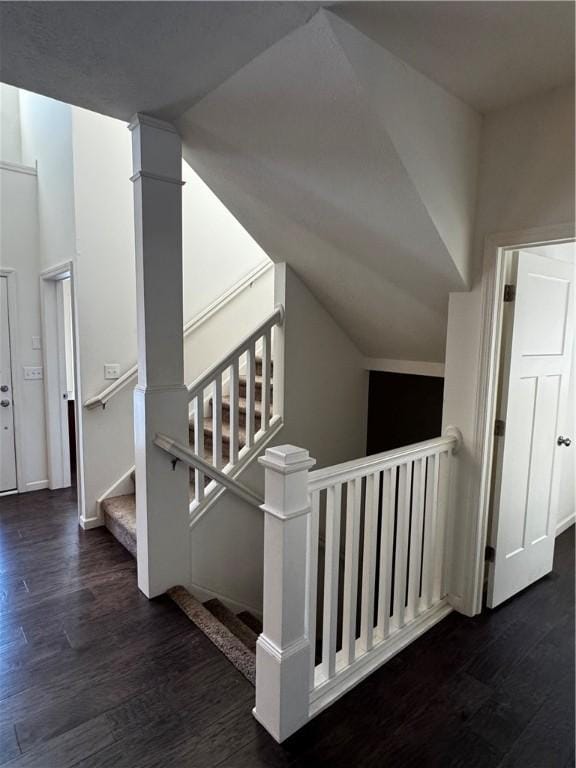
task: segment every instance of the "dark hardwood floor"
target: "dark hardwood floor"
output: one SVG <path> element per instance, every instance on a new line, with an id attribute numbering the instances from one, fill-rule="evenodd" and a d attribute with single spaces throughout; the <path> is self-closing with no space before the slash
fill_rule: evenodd
<path id="1" fill-rule="evenodd" d="M 348 768 L 419 767 L 567 768 L 574 765 L 574 536 L 572 528 L 557 539 L 554 573 L 498 609 L 471 620 L 454 613 L 280 747 L 252 719 L 253 688 L 167 597 L 148 602 L 137 590 L 134 561 L 104 528 L 82 533 L 77 527 L 75 497 L 71 491 L 43 492 L 0 498 L 0 765 L 46 768 L 132 768 L 193 766 L 230 768 L 340 766 Z"/>

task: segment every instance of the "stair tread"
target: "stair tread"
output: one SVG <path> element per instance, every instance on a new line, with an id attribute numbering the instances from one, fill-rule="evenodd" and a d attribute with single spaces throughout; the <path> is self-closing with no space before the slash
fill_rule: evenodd
<path id="1" fill-rule="evenodd" d="M 181 585 L 168 590 L 168 594 L 187 616 L 208 638 L 241 673 L 254 685 L 255 681 L 255 654 L 247 648 L 241 640 L 227 627 L 218 620 L 215 615 L 196 599 Z"/>
<path id="2" fill-rule="evenodd" d="M 255 653 L 256 647 L 257 634 L 235 614 L 230 610 L 217 598 L 214 598 L 204 602 L 204 606 L 225 626 L 252 652 Z"/>
<path id="3" fill-rule="evenodd" d="M 135 493 L 104 499 L 101 503 L 103 513 L 106 526 L 112 534 L 125 548 L 131 554 L 136 558 L 136 518 Z"/>
<path id="4" fill-rule="evenodd" d="M 136 533 L 136 521 L 135 494 L 129 494 L 105 499 L 100 503 L 106 515 L 122 524 L 130 532 Z"/>

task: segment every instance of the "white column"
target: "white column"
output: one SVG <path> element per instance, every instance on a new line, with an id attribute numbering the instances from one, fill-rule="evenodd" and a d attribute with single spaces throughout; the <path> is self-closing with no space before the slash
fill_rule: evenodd
<path id="1" fill-rule="evenodd" d="M 157 432 L 162 432 L 187 445 L 188 439 L 188 395 L 183 376 L 182 218 L 181 142 L 174 126 L 139 113 L 128 126 L 132 132 L 137 294 L 138 377 L 134 398 L 138 586 L 150 598 L 177 584 L 187 584 L 189 580 L 189 531 L 188 468 L 178 462 L 173 472 L 169 457 L 152 443 Z"/>
<path id="2" fill-rule="evenodd" d="M 308 490 L 308 471 L 315 463 L 306 450 L 289 445 L 266 449 L 265 456 L 258 461 L 265 467 L 265 503 L 262 507 L 265 514 L 264 559 L 263 631 L 258 639 L 256 654 L 256 706 L 253 712 L 256 718 L 280 743 L 309 720 L 309 683 L 311 647 L 306 632 L 307 574 L 307 528 L 310 509 Z"/>

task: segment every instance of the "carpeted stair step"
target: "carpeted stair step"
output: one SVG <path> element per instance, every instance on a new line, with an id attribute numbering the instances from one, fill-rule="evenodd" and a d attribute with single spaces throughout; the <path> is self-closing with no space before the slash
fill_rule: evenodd
<path id="1" fill-rule="evenodd" d="M 136 558 L 136 519 L 135 494 L 129 494 L 106 499 L 101 502 L 101 506 L 104 517 L 105 525 L 115 538 Z"/>
<path id="2" fill-rule="evenodd" d="M 189 593 L 184 587 L 178 586 L 169 590 L 168 594 L 186 615 L 251 683 L 255 686 L 255 653 L 247 648 L 245 644 L 209 610 Z"/>
<path id="3" fill-rule="evenodd" d="M 257 636 L 261 634 L 263 629 L 262 622 L 256 617 L 248 611 L 243 611 L 237 615 L 239 619 L 253 631 Z"/>
<path id="4" fill-rule="evenodd" d="M 136 510 L 135 493 L 104 499 L 101 504 L 105 525 L 115 538 L 135 557 L 137 545 L 136 528 Z M 191 472 L 190 487 L 190 500 L 194 499 L 194 476 Z M 205 486 L 210 482 L 210 478 L 204 477 Z"/>
<path id="5" fill-rule="evenodd" d="M 262 397 L 262 391 L 263 381 L 261 375 L 256 375 L 254 383 L 256 401 L 261 401 Z M 247 377 L 242 374 L 239 378 L 239 397 L 244 398 L 246 397 L 247 389 Z M 272 396 L 272 381 L 270 384 L 270 393 Z"/>
<path id="6" fill-rule="evenodd" d="M 219 600 L 214 598 L 204 602 L 204 606 L 226 627 L 254 654 L 256 650 L 256 642 L 258 635 L 245 623 Z"/>

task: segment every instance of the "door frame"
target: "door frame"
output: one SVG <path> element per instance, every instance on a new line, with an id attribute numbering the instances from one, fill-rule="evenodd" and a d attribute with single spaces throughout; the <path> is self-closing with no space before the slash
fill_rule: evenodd
<path id="1" fill-rule="evenodd" d="M 0 268 L 0 277 L 7 278 L 8 309 L 9 321 L 8 338 L 9 336 L 12 377 L 12 392 L 15 446 L 16 458 L 16 470 L 17 492 L 22 493 L 28 490 L 25 483 L 22 441 L 22 427 L 20 417 L 21 394 L 22 396 L 20 353 L 19 347 L 18 306 L 17 296 L 18 292 L 18 280 L 17 271 L 12 268 Z"/>
<path id="2" fill-rule="evenodd" d="M 486 238 L 484 252 L 481 291 L 481 329 L 479 363 L 475 413 L 475 438 L 473 450 L 480 470 L 480 477 L 473 508 L 476 512 L 474 529 L 472 533 L 470 576 L 471 615 L 481 612 L 486 561 L 485 554 L 488 532 L 490 497 L 494 452 L 494 421 L 496 414 L 503 320 L 503 295 L 505 282 L 506 252 L 518 249 L 576 241 L 576 224 L 568 223 L 495 234 Z"/>
<path id="3" fill-rule="evenodd" d="M 40 291 L 44 377 L 48 479 L 50 489 L 69 487 L 71 483 L 70 473 L 69 434 L 67 418 L 63 418 L 61 382 L 61 368 L 64 345 L 60 323 L 61 306 L 58 294 L 58 283 L 69 276 L 70 280 L 72 313 L 73 364 L 75 385 L 75 396 L 74 407 L 76 427 L 77 483 L 80 489 L 81 465 L 80 441 L 81 423 L 79 376 L 77 327 L 75 297 L 74 266 L 72 261 L 67 261 L 40 272 Z"/>

